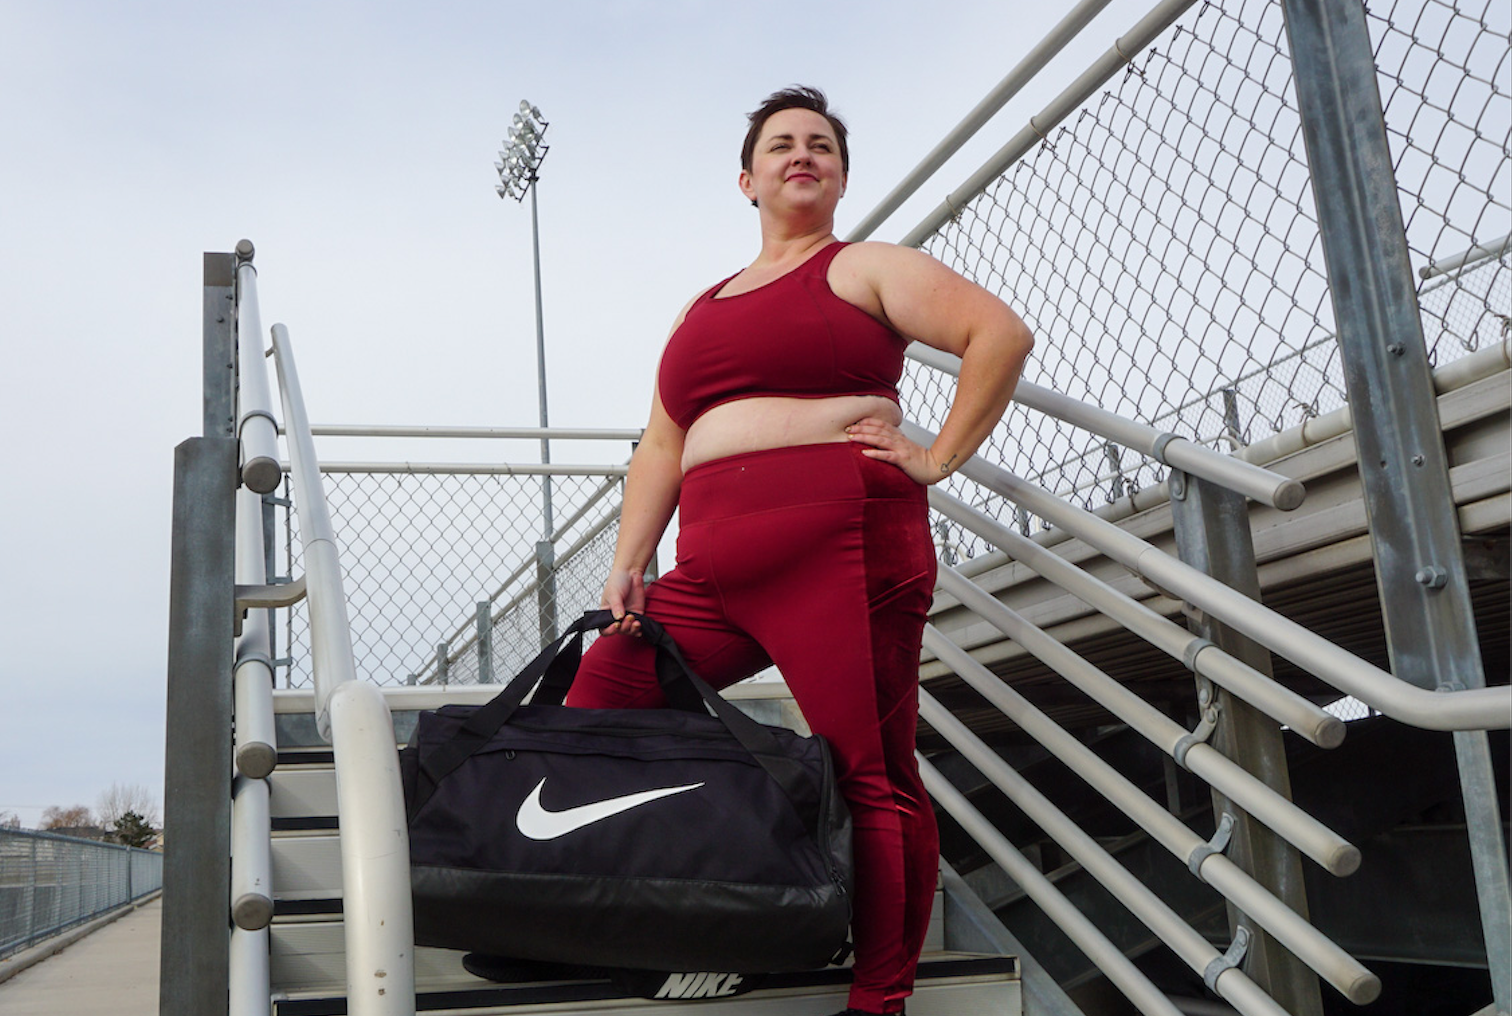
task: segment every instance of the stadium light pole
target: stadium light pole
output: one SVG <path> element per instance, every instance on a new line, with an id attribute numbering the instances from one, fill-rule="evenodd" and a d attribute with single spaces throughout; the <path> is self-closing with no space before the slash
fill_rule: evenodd
<path id="1" fill-rule="evenodd" d="M 495 165 L 500 181 L 495 189 L 500 198 L 523 202 L 526 193 L 530 194 L 536 318 L 539 424 L 543 431 L 548 427 L 548 416 L 537 197 L 539 169 L 549 148 L 544 143 L 544 134 L 549 125 L 538 108 L 523 99 L 509 129 L 505 147 Z M 539 617 L 543 645 L 555 637 L 554 570 L 552 492 L 551 477 L 543 474 L 543 538 L 537 545 L 538 592 L 541 602 Z M 549 440 L 543 432 L 541 439 L 541 458 L 543 465 L 551 463 Z"/>

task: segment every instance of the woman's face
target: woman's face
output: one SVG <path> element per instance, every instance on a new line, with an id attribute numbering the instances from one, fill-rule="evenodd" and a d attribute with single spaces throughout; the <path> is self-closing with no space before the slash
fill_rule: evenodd
<path id="1" fill-rule="evenodd" d="M 777 111 L 765 121 L 752 154 L 752 168 L 740 174 L 740 190 L 761 207 L 776 212 L 787 209 L 833 208 L 844 193 L 846 180 L 837 140 L 832 127 L 824 116 L 809 109 L 794 108 Z"/>

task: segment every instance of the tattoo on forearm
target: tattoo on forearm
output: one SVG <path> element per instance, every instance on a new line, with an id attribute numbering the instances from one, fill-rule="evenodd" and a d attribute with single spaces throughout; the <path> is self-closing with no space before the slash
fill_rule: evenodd
<path id="1" fill-rule="evenodd" d="M 940 464 L 940 470 L 941 474 L 949 474 L 952 465 L 958 456 L 959 455 L 953 455 L 945 463 Z"/>

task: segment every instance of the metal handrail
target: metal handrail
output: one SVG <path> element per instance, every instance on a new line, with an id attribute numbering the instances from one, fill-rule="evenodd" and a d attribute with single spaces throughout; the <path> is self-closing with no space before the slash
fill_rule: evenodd
<path id="1" fill-rule="evenodd" d="M 1119 863 L 1097 841 L 1050 802 L 925 691 L 920 691 L 920 715 L 1013 800 L 1017 806 L 1056 842 L 1194 972 L 1205 976 L 1209 988 L 1229 1002 L 1244 1016 L 1290 1016 L 1237 966 L 1224 967 L 1214 977 L 1209 973 L 1222 965 L 1222 956 L 1208 941 L 1142 882 Z"/>
<path id="2" fill-rule="evenodd" d="M 333 745 L 341 842 L 348 1012 L 355 1016 L 405 1016 L 414 1012 L 414 951 L 407 826 L 392 720 L 388 705 L 378 689 L 357 679 L 338 552 L 286 327 L 276 323 L 272 335 L 287 430 L 292 477 L 300 512 L 306 574 L 318 730 Z"/>
<path id="3" fill-rule="evenodd" d="M 1348 405 L 1334 411 L 1307 419 L 1300 425 L 1245 446 L 1234 453 L 1234 457 L 1258 464 L 1269 463 L 1347 434 L 1352 426 Z M 1512 368 L 1512 336 L 1437 368 L 1433 375 L 1435 390 L 1442 397 Z M 1135 492 L 1092 510 L 1095 517 L 1114 524 L 1134 514 L 1155 508 L 1169 500 L 1168 485 L 1164 482 Z M 1000 551 L 993 551 L 962 563 L 961 570 L 969 576 L 1004 564 L 1008 558 Z M 1028 537 L 1041 547 L 1049 548 L 1073 537 L 1063 529 L 1046 529 L 1032 534 Z M 1033 476 L 1028 482 L 1037 482 Z"/>
<path id="4" fill-rule="evenodd" d="M 619 478 L 628 474 L 628 465 L 578 465 L 551 463 L 450 463 L 424 462 L 336 462 L 322 463 L 320 469 L 325 473 L 378 474 L 475 475 L 611 476 Z M 283 469 L 292 472 L 292 463 L 285 463 Z"/>
<path id="5" fill-rule="evenodd" d="M 1163 0 L 1113 45 L 1086 71 L 1021 130 L 899 242 L 901 246 L 917 247 L 930 235 L 955 216 L 965 204 L 980 194 L 1011 165 L 1045 139 L 1053 128 L 1083 105 L 1091 96 L 1194 4 L 1196 0 Z"/>
<path id="6" fill-rule="evenodd" d="M 277 442 L 278 425 L 272 411 L 273 407 L 265 368 L 257 290 L 257 273 L 250 261 L 252 245 L 243 239 L 237 246 L 239 261 L 237 271 L 237 346 L 239 363 L 237 433 L 241 446 L 241 475 L 244 483 L 259 494 L 269 493 L 276 489 L 282 474 L 278 467 Z"/>
<path id="7" fill-rule="evenodd" d="M 951 646 L 951 665 L 959 677 L 983 694 L 1040 744 L 1192 870 L 1194 876 L 1212 886 L 1356 1004 L 1366 1004 L 1380 993 L 1379 979 L 1219 851 L 1207 849 L 1208 843 L 1092 751 L 930 625 L 924 638 L 931 650 Z M 1003 772 L 1012 770 L 960 721 L 936 703 L 924 712 L 925 720 L 964 754 L 1027 814 L 1029 810 L 1020 798 L 1028 785 L 1019 777 L 1004 779 Z"/>
<path id="8" fill-rule="evenodd" d="M 922 755 L 915 755 L 930 799 L 954 818 L 974 841 L 996 862 L 1144 1016 L 1184 1016 L 1181 1012 L 1117 946 L 1051 883 L 1049 879 L 1010 842 Z"/>
<path id="9" fill-rule="evenodd" d="M 959 472 L 1067 531 L 1157 587 L 1194 605 L 1342 692 L 1356 698 L 1377 711 L 1409 725 L 1432 730 L 1486 730 L 1512 728 L 1512 686 L 1437 693 L 1408 684 L 1302 626 L 1090 512 L 1061 501 L 992 464 L 973 457 Z M 928 444 L 934 435 L 907 421 L 902 429 L 914 440 Z"/>
<path id="10" fill-rule="evenodd" d="M 359 425 L 311 425 L 312 436 L 390 438 L 504 439 L 533 439 L 604 441 L 639 441 L 643 433 L 642 429 L 612 429 L 451 426 Z"/>
<path id="11" fill-rule="evenodd" d="M 1036 543 L 976 510 L 935 486 L 928 493 L 931 507 L 977 535 L 1126 628 L 1193 671 L 1233 693 L 1321 748 L 1335 748 L 1344 740 L 1346 726 L 1342 720 L 1217 647 L 1213 642 L 1194 634 Z M 964 582 L 965 572 L 951 571 Z"/>
<path id="12" fill-rule="evenodd" d="M 1290 511 L 1301 505 L 1306 494 L 1302 482 L 1207 447 L 1170 432 L 1165 432 L 1026 381 L 1020 381 L 1013 395 L 1016 402 L 1144 454 L 1164 464 L 1218 484 L 1279 510 Z M 910 359 L 959 378 L 960 358 L 915 342 L 906 352 Z"/>
<path id="13" fill-rule="evenodd" d="M 999 83 L 854 229 L 846 239 L 852 242 L 866 239 L 906 201 L 1010 100 L 1071 41 L 1080 33 L 1111 0 L 1081 0 Z"/>
<path id="14" fill-rule="evenodd" d="M 231 1012 L 236 1016 L 265 1009 L 270 983 L 256 957 L 256 944 L 265 944 L 274 912 L 268 775 L 277 763 L 272 694 L 274 686 L 272 636 L 268 610 L 249 609 L 234 647 L 233 687 L 235 775 L 231 806 L 231 879 L 230 894 L 232 937 L 228 959 Z M 235 582 L 239 588 L 265 587 L 267 578 L 262 495 L 275 490 L 282 475 L 278 460 L 277 431 L 264 352 L 251 243 L 244 240 L 237 244 L 236 338 L 238 355 L 237 388 L 237 430 L 241 447 L 241 488 L 235 494 Z"/>
<path id="15" fill-rule="evenodd" d="M 1360 850 L 1253 775 L 1103 672 L 991 596 L 942 566 L 940 583 L 976 612 L 1168 755 L 1245 809 L 1248 813 L 1334 875 L 1343 876 L 1358 870 Z M 925 644 L 944 662 L 959 671 L 968 655 L 948 640 L 938 638 Z"/>

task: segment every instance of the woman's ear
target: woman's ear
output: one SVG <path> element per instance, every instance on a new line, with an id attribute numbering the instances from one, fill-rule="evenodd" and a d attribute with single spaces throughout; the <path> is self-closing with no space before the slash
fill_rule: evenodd
<path id="1" fill-rule="evenodd" d="M 742 193 L 750 200 L 753 207 L 757 205 L 755 188 L 752 177 L 749 171 L 742 169 L 738 179 L 738 186 Z"/>

